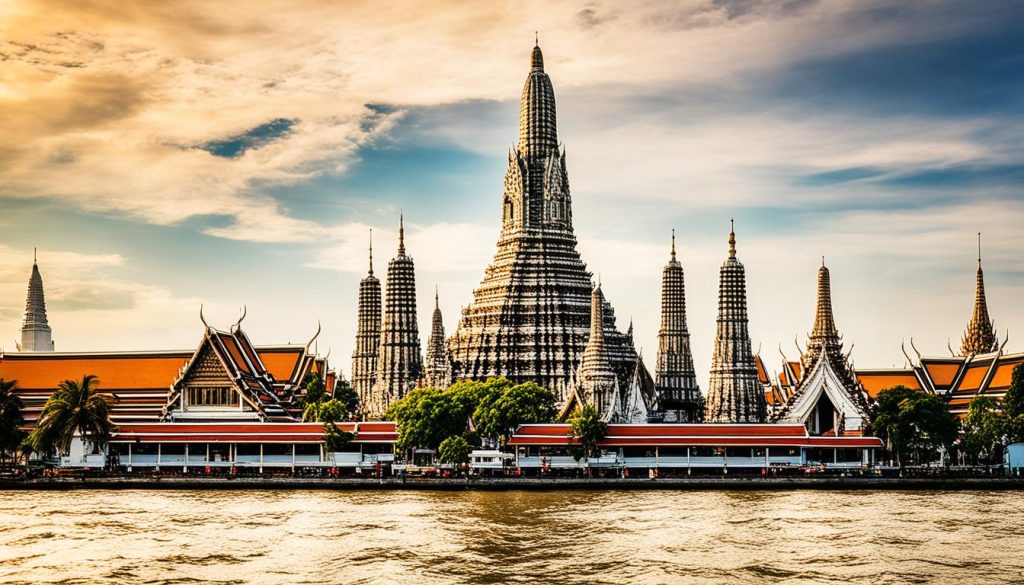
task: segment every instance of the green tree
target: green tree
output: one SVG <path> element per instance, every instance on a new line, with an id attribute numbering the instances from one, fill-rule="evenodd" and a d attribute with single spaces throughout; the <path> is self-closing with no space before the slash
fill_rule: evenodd
<path id="1" fill-rule="evenodd" d="M 310 404 L 322 402 L 327 398 L 323 380 L 319 374 L 315 372 L 310 372 L 304 380 L 305 391 L 300 399 L 300 403 L 304 408 Z"/>
<path id="2" fill-rule="evenodd" d="M 445 463 L 457 465 L 461 465 L 469 462 L 469 455 L 473 448 L 466 439 L 461 436 L 450 436 L 440 443 L 438 450 L 438 458 L 441 463 Z"/>
<path id="3" fill-rule="evenodd" d="M 1012 372 L 1011 379 L 1011 383 L 1002 401 L 1002 409 L 1010 419 L 1014 419 L 1020 416 L 1024 415 L 1024 362 L 1015 366 Z"/>
<path id="4" fill-rule="evenodd" d="M 1009 419 L 1002 411 L 997 400 L 988 396 L 978 396 L 973 399 L 969 406 L 967 415 L 963 422 L 963 447 L 966 453 L 977 459 L 983 454 L 988 461 L 999 458 L 1003 438 L 1007 431 Z"/>
<path id="5" fill-rule="evenodd" d="M 554 395 L 548 390 L 532 382 L 520 384 L 505 386 L 498 391 L 485 394 L 474 412 L 473 419 L 481 435 L 487 437 L 498 437 L 504 444 L 521 424 L 552 422 L 557 413 Z"/>
<path id="6" fill-rule="evenodd" d="M 607 423 L 601 419 L 600 413 L 593 406 L 589 404 L 577 409 L 569 416 L 570 431 L 569 436 L 574 438 L 578 441 L 580 450 L 574 455 L 577 461 L 585 457 L 599 456 L 598 443 L 606 437 L 607 431 Z"/>
<path id="7" fill-rule="evenodd" d="M 86 375 L 80 381 L 68 379 L 60 383 L 57 389 L 45 403 L 36 425 L 30 436 L 34 451 L 41 454 L 50 453 L 56 450 L 58 454 L 68 454 L 74 436 L 78 434 L 95 453 L 108 443 L 112 433 L 116 428 L 110 418 L 110 409 L 114 399 L 110 395 L 99 393 L 95 387 L 99 379 L 93 375 Z"/>
<path id="8" fill-rule="evenodd" d="M 911 458 L 918 462 L 929 460 L 939 448 L 949 449 L 959 434 L 959 424 L 955 417 L 948 412 L 945 402 L 941 397 L 902 386 L 895 386 L 879 393 L 872 417 L 872 427 L 901 465 Z"/>
<path id="9" fill-rule="evenodd" d="M 391 404 L 384 414 L 384 419 L 395 421 L 399 437 L 396 443 L 396 450 L 407 451 L 416 448 L 437 449 L 444 439 L 456 435 L 460 435 L 466 430 L 468 417 L 467 407 L 451 393 L 435 388 L 415 388 L 403 398 Z"/>
<path id="10" fill-rule="evenodd" d="M 0 378 L 0 458 L 11 456 L 18 452 L 21 443 L 25 437 L 25 432 L 19 427 L 24 423 L 21 411 L 23 407 L 23 402 L 15 392 L 17 384 L 15 380 L 8 381 Z"/>
<path id="11" fill-rule="evenodd" d="M 343 402 L 336 399 L 326 400 L 326 401 L 310 403 L 305 406 L 303 413 L 303 421 L 308 422 L 338 422 L 344 420 L 348 417 L 348 412 Z"/>
<path id="12" fill-rule="evenodd" d="M 349 413 L 354 413 L 358 410 L 359 402 L 359 398 L 349 382 L 340 376 L 336 382 L 332 397 L 342 402 Z"/>

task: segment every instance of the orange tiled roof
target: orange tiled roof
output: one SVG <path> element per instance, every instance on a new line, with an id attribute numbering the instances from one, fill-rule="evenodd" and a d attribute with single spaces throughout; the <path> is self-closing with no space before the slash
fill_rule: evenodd
<path id="1" fill-rule="evenodd" d="M 759 354 L 754 358 L 757 371 L 758 380 L 763 384 L 769 383 L 769 379 L 766 372 L 763 362 Z"/>
<path id="2" fill-rule="evenodd" d="M 792 368 L 796 378 L 797 383 L 802 377 L 802 363 L 795 361 L 789 363 Z"/>
<path id="3" fill-rule="evenodd" d="M 1000 388 L 1008 388 L 1011 382 L 1013 369 L 1023 361 L 1018 359 L 1010 360 L 1001 359 L 999 365 L 990 382 L 988 387 L 993 389 Z"/>
<path id="4" fill-rule="evenodd" d="M 857 379 L 862 385 L 869 396 L 873 399 L 877 399 L 878 394 L 883 390 L 899 385 L 914 389 L 921 390 L 921 386 L 917 378 L 911 370 L 886 370 L 884 371 L 857 371 Z"/>
<path id="5" fill-rule="evenodd" d="M 986 362 L 980 364 L 968 366 L 967 370 L 957 388 L 957 392 L 971 391 L 975 391 L 980 388 L 985 376 L 988 372 L 992 362 Z"/>
<path id="6" fill-rule="evenodd" d="M 929 375 L 936 386 L 942 388 L 948 388 L 953 382 L 962 365 L 962 361 L 957 363 L 941 362 L 932 362 L 923 364 Z"/>
<path id="7" fill-rule="evenodd" d="M 182 368 L 192 356 L 192 351 L 174 352 L 133 352 L 102 354 L 67 354 L 59 353 L 37 354 L 8 354 L 0 359 L 0 378 L 7 380 L 17 380 L 19 390 L 53 390 L 63 380 L 83 377 L 88 374 L 96 375 L 99 379 L 98 387 L 102 390 L 153 389 L 168 389 Z"/>
<path id="8" fill-rule="evenodd" d="M 305 351 L 304 347 L 296 346 L 294 347 L 257 349 L 258 355 L 266 368 L 274 377 L 277 381 L 287 381 L 291 379 L 296 370 Z"/>

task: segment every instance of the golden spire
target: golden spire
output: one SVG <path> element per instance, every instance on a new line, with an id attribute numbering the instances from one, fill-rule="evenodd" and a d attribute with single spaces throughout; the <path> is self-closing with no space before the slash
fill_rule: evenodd
<path id="1" fill-rule="evenodd" d="M 984 279 L 981 261 L 981 234 L 978 232 L 978 265 L 976 275 L 976 287 L 974 307 L 972 317 L 962 338 L 961 354 L 965 356 L 973 354 L 981 354 L 994 352 L 998 347 L 998 342 L 995 332 L 995 328 L 988 311 L 984 283 Z"/>
<path id="2" fill-rule="evenodd" d="M 671 248 L 671 258 L 674 262 L 677 258 L 676 251 L 676 245 L 675 230 L 673 227 L 672 231 Z"/>

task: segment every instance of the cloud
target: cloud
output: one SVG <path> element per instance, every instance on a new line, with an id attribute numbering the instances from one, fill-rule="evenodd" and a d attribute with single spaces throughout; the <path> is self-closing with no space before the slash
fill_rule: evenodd
<path id="1" fill-rule="evenodd" d="M 454 4 L 447 9 L 407 1 L 381 6 L 261 2 L 211 11 L 206 3 L 189 1 L 136 5 L 96 0 L 87 2 L 22 2 L 0 14 L 8 38 L 0 45 L 5 60 L 0 79 L 0 103 L 8 121 L 0 131 L 0 198 L 55 198 L 91 212 L 114 212 L 156 224 L 173 225 L 195 216 L 227 216 L 232 224 L 206 231 L 218 237 L 274 242 L 307 241 L 312 228 L 267 194 L 270 188 L 301 184 L 323 174 L 342 173 L 358 160 L 359 152 L 388 136 L 406 108 L 478 100 L 507 99 L 521 79 L 524 59 L 495 59 L 495 55 L 524 55 L 529 41 L 508 32 L 534 30 L 531 3 L 506 12 L 489 5 Z M 797 60 L 957 34 L 977 25 L 979 18 L 951 6 L 909 5 L 894 15 L 877 2 L 790 2 L 692 1 L 670 7 L 658 2 L 640 2 L 626 10 L 617 3 L 591 2 L 582 6 L 537 4 L 545 15 L 542 38 L 562 88 L 597 88 L 610 84 L 668 88 L 683 81 L 729 87 L 751 71 L 766 71 Z"/>

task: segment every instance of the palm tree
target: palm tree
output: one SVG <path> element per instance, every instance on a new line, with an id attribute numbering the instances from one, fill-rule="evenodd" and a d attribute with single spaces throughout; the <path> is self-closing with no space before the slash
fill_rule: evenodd
<path id="1" fill-rule="evenodd" d="M 80 381 L 68 379 L 60 383 L 57 389 L 44 405 L 36 426 L 30 436 L 33 449 L 38 453 L 49 453 L 56 449 L 59 454 L 69 454 L 71 443 L 76 435 L 80 435 L 85 442 L 92 447 L 93 453 L 98 453 L 99 449 L 108 443 L 115 426 L 110 418 L 110 409 L 114 399 L 110 395 L 99 393 L 94 386 L 98 379 L 93 375 L 86 375 Z"/>
<path id="2" fill-rule="evenodd" d="M 15 392 L 16 380 L 7 381 L 0 377 L 0 459 L 17 451 L 19 445 L 24 437 L 24 432 L 20 428 L 24 421 L 22 415 L 23 402 Z"/>

